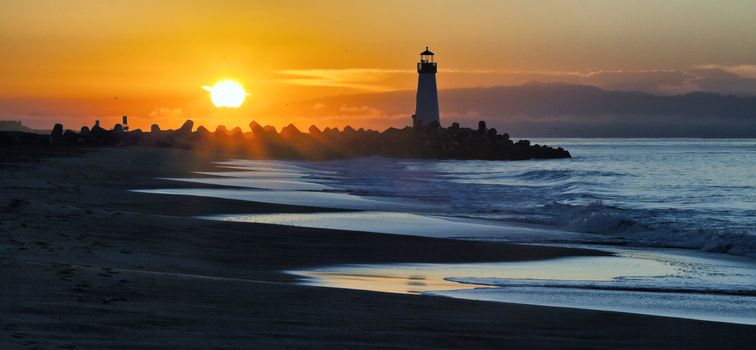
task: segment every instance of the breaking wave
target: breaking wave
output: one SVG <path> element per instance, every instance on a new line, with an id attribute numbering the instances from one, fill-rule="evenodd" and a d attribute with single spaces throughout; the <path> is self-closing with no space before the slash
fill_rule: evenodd
<path id="1" fill-rule="evenodd" d="M 546 140 L 571 151 L 573 159 L 514 162 L 399 160 L 376 157 L 363 159 L 301 164 L 332 176 L 320 179 L 331 181 L 351 194 L 398 198 L 441 205 L 442 209 L 419 214 L 434 214 L 549 226 L 562 230 L 594 234 L 597 242 L 611 241 L 629 245 L 689 248 L 756 257 L 756 182 L 752 174 L 756 173 L 756 140 Z"/>
<path id="2" fill-rule="evenodd" d="M 640 279 L 621 277 L 606 281 L 576 280 L 526 279 L 496 278 L 462 277 L 449 277 L 444 280 L 465 284 L 510 288 L 527 287 L 583 289 L 595 290 L 626 291 L 668 293 L 685 293 L 731 295 L 756 296 L 756 288 L 752 285 L 740 285 L 728 284 L 723 286 L 670 281 L 667 277 L 663 286 L 652 279 Z"/>

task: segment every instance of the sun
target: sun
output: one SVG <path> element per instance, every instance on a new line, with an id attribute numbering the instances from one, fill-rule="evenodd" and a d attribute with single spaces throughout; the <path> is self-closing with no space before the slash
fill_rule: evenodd
<path id="1" fill-rule="evenodd" d="M 240 84 L 231 80 L 225 80 L 217 83 L 213 86 L 203 86 L 204 89 L 210 92 L 210 97 L 213 103 L 217 107 L 237 108 L 242 105 L 245 99 L 246 95 L 248 95 Z"/>

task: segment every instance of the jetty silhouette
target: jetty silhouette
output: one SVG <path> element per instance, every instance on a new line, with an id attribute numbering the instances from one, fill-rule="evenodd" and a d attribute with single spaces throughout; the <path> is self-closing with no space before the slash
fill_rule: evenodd
<path id="1" fill-rule="evenodd" d="M 399 128 L 389 128 L 381 132 L 362 128 L 356 130 L 352 127 L 320 129 L 313 125 L 304 133 L 291 124 L 278 131 L 272 126 L 263 126 L 252 120 L 246 133 L 239 126 L 229 130 L 224 126 L 218 126 L 214 132 L 201 125 L 194 131 L 194 122 L 188 119 L 180 128 L 173 130 L 163 130 L 155 123 L 147 133 L 139 129 L 128 131 L 119 123 L 109 130 L 96 125 L 91 129 L 85 126 L 78 131 L 64 130 L 63 124 L 55 124 L 50 136 L 24 132 L 0 132 L 0 144 L 21 145 L 42 144 L 54 146 L 119 147 L 141 146 L 146 147 L 176 148 L 219 152 L 263 158 L 330 159 L 376 156 L 404 158 L 510 160 L 569 158 L 571 153 L 563 149 L 534 144 L 527 140 L 512 141 L 507 133 L 499 134 L 495 128 L 487 128 L 485 121 L 480 121 L 477 129 L 465 128 L 454 122 L 449 128 L 444 128 L 435 123 L 425 126 Z"/>

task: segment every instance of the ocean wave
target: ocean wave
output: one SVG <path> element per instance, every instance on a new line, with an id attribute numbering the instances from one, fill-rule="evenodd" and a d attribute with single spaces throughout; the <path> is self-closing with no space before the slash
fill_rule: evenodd
<path id="1" fill-rule="evenodd" d="M 614 234 L 626 232 L 637 228 L 638 222 L 626 211 L 617 207 L 605 204 L 599 200 L 595 200 L 585 205 L 574 205 L 559 203 L 554 203 L 544 206 L 545 210 L 555 212 L 558 218 L 558 226 L 579 232 L 594 233 L 609 233 Z"/>
<path id="2" fill-rule="evenodd" d="M 709 252 L 721 253 L 756 258 L 756 235 L 751 232 L 743 230 L 721 229 L 710 230 L 699 229 L 697 230 L 681 230 L 673 233 L 656 230 L 644 232 L 637 235 L 636 239 L 638 243 L 653 246 L 668 246 L 672 247 L 697 249 Z"/>
<path id="3" fill-rule="evenodd" d="M 671 293 L 685 293 L 731 295 L 750 296 L 756 296 L 756 288 L 752 285 L 742 285 L 729 284 L 725 286 L 691 283 L 682 279 L 678 281 L 663 275 L 665 285 L 661 286 L 659 282 L 653 279 L 640 279 L 624 277 L 620 277 L 604 281 L 582 280 L 525 279 L 465 277 L 448 277 L 443 280 L 465 284 L 506 288 L 528 287 L 602 290 Z"/>
<path id="4" fill-rule="evenodd" d="M 384 197 L 434 204 L 442 208 L 437 211 L 421 211 L 417 214 L 466 217 L 545 227 L 552 229 L 589 234 L 595 238 L 594 242 L 614 242 L 636 246 L 689 248 L 756 258 L 756 184 L 751 176 L 756 170 L 756 154 L 736 143 L 689 140 L 683 143 L 648 140 L 611 141 L 591 140 L 572 140 L 575 158 L 567 161 L 510 162 L 398 160 L 383 158 L 372 158 L 311 163 L 301 162 L 289 165 L 326 171 L 332 181 L 324 185 L 339 187 L 351 195 Z M 249 165 L 238 161 L 234 165 Z M 261 166 L 273 166 L 262 162 Z"/>
<path id="5" fill-rule="evenodd" d="M 556 181 L 572 179 L 580 179 L 588 177 L 611 177 L 628 176 L 628 174 L 624 174 L 613 172 L 590 170 L 555 169 L 539 169 L 535 170 L 530 170 L 518 173 L 511 174 L 507 176 L 526 180 L 537 181 Z"/>
<path id="6" fill-rule="evenodd" d="M 684 213 L 680 210 L 663 210 L 625 209 L 596 200 L 586 204 L 578 205 L 559 203 L 548 204 L 543 207 L 544 211 L 552 213 L 556 218 L 555 225 L 565 230 L 622 238 L 629 244 L 640 246 L 687 248 L 756 258 L 756 234 L 753 230 L 732 228 L 729 221 L 722 220 L 720 224 L 710 219 L 707 228 L 696 222 L 659 220 L 660 218 L 692 216 L 690 211 Z"/>

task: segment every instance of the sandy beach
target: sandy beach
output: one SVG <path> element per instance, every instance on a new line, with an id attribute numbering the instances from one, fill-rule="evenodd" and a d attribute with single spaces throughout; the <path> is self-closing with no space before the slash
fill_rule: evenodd
<path id="1" fill-rule="evenodd" d="M 65 348 L 69 349 L 152 348 L 361 348 L 466 349 L 501 348 L 696 348 L 750 348 L 756 340 L 756 329 L 752 326 L 586 310 L 471 301 L 429 296 L 403 295 L 296 285 L 284 271 L 324 265 L 353 263 L 518 261 L 609 254 L 601 251 L 288 227 L 273 225 L 198 220 L 191 216 L 228 213 L 316 212 L 324 209 L 207 198 L 136 193 L 127 190 L 197 185 L 155 179 L 159 177 L 181 177 L 198 170 L 217 170 L 208 162 L 226 159 L 220 155 L 172 149 L 53 149 L 42 145 L 33 149 L 0 149 L 0 282 L 0 348 Z"/>

